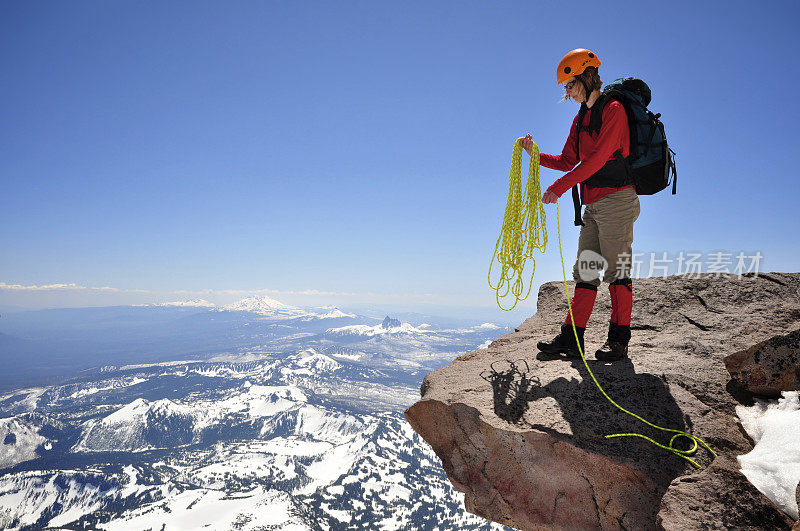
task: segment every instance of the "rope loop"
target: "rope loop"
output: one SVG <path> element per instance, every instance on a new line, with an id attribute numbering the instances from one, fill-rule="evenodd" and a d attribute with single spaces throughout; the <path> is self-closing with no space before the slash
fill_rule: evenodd
<path id="1" fill-rule="evenodd" d="M 509 181 L 509 188 L 507 202 L 500 233 L 490 265 L 488 277 L 489 284 L 496 293 L 496 299 L 499 307 L 506 311 L 512 310 L 518 302 L 527 299 L 531 291 L 535 269 L 535 259 L 532 252 L 536 249 L 543 253 L 547 243 L 546 219 L 541 197 L 539 173 L 539 147 L 534 143 L 532 147 L 527 180 L 524 192 L 522 188 L 521 165 L 523 148 L 519 137 L 514 144 Z M 523 275 L 529 258 L 532 264 L 530 278 L 526 291 Z M 495 285 L 492 281 L 492 271 L 496 260 L 500 267 L 499 279 Z M 508 296 L 509 292 L 515 298 L 511 307 L 504 307 L 500 300 Z"/>

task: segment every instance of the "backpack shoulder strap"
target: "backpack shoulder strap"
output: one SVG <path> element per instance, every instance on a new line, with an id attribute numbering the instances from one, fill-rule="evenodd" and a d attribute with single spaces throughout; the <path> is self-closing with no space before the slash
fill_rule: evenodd
<path id="1" fill-rule="evenodd" d="M 578 113 L 577 118 L 577 127 L 580 129 L 582 126 L 582 122 L 585 115 L 588 110 L 588 108 L 585 103 L 581 103 Z"/>
<path id="2" fill-rule="evenodd" d="M 580 195 L 579 184 L 577 184 L 572 187 L 572 196 L 574 211 L 574 226 L 583 226 L 584 224 L 581 218 L 581 203 L 582 203 Z M 580 163 L 580 134 L 582 130 L 587 130 L 582 125 L 583 120 L 588 109 L 585 103 L 581 103 L 576 122 L 576 158 Z"/>
<path id="3" fill-rule="evenodd" d="M 582 102 L 577 115 L 576 126 L 576 157 L 579 162 L 581 160 L 580 153 L 580 135 L 581 131 L 586 130 L 582 125 L 583 120 L 588 109 L 588 107 Z"/>
<path id="4" fill-rule="evenodd" d="M 572 187 L 572 196 L 574 211 L 574 226 L 583 226 L 584 224 L 581 218 L 581 200 L 579 188 L 580 184 L 577 184 Z"/>
<path id="5" fill-rule="evenodd" d="M 599 132 L 602 126 L 602 116 L 605 106 L 611 98 L 610 94 L 603 93 L 596 101 L 592 107 L 592 111 L 588 128 L 586 129 L 590 134 Z"/>
<path id="6" fill-rule="evenodd" d="M 582 124 L 588 108 L 585 103 L 582 102 L 577 116 L 576 131 L 576 158 L 580 163 L 580 132 L 585 131 L 591 134 L 594 132 L 599 132 L 602 125 L 602 114 L 605 105 L 608 100 L 607 95 L 601 95 L 592 107 L 592 112 L 590 116 L 590 123 L 588 127 L 584 127 Z M 580 185 L 578 184 L 572 187 L 572 195 L 574 211 L 574 226 L 584 226 L 581 217 L 581 209 L 582 199 L 580 193 Z"/>
<path id="7" fill-rule="evenodd" d="M 602 114 L 608 99 L 607 95 L 603 94 L 598 99 L 592 107 L 592 112 L 590 116 L 590 122 L 588 127 L 582 125 L 586 114 L 589 110 L 585 103 L 581 103 L 577 118 L 576 128 L 577 146 L 577 161 L 581 160 L 579 147 L 580 133 L 584 131 L 590 134 L 596 133 L 600 131 L 602 124 Z"/>
<path id="8" fill-rule="evenodd" d="M 629 147 L 631 160 L 635 159 L 639 142 L 638 133 L 638 123 L 636 119 L 636 114 L 633 108 L 633 103 L 625 93 L 618 89 L 614 88 L 607 91 L 606 94 L 609 101 L 612 100 L 619 102 L 622 106 L 627 119 L 629 130 Z M 645 106 L 644 111 L 648 112 Z"/>
<path id="9" fill-rule="evenodd" d="M 583 102 L 578 113 L 578 119 L 576 129 L 579 137 L 580 132 L 584 131 L 590 134 L 598 133 L 602 126 L 602 114 L 607 103 L 612 99 L 619 99 L 614 93 L 603 93 L 596 101 L 592 107 L 592 111 L 590 117 L 590 122 L 588 126 L 583 126 L 582 123 L 588 108 Z M 580 160 L 580 156 L 578 153 L 578 160 Z"/>

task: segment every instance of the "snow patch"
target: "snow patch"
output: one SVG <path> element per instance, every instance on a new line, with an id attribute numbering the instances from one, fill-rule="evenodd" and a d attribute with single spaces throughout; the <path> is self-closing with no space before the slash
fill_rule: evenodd
<path id="1" fill-rule="evenodd" d="M 118 390 L 127 387 L 133 386 L 147 381 L 147 379 L 139 377 L 133 377 L 135 378 L 111 381 L 105 385 L 101 386 L 94 386 L 81 389 L 70 395 L 70 399 L 82 398 L 103 391 L 112 390 Z"/>
<path id="2" fill-rule="evenodd" d="M 160 529 L 201 529 L 205 528 L 222 529 L 242 529 L 245 524 L 247 529 L 261 528 L 308 529 L 298 523 L 292 514 L 295 510 L 290 495 L 261 487 L 257 487 L 251 491 L 239 493 L 235 496 L 230 496 L 224 491 L 201 488 L 175 493 L 159 503 L 149 504 L 124 514 L 119 518 L 100 525 L 101 529 L 125 530 Z"/>
<path id="3" fill-rule="evenodd" d="M 36 449 L 40 444 L 44 443 L 47 439 L 39 434 L 37 428 L 16 417 L 0 419 L 0 464 L 0 468 L 10 467 L 22 462 L 37 458 Z"/>
<path id="4" fill-rule="evenodd" d="M 782 397 L 777 402 L 758 400 L 753 407 L 737 406 L 736 411 L 743 427 L 756 444 L 751 452 L 738 457 L 742 472 L 754 486 L 776 504 L 779 508 L 793 519 L 798 520 L 799 512 L 795 494 L 800 477 L 800 400 L 800 392 L 782 392 Z"/>
<path id="5" fill-rule="evenodd" d="M 294 362 L 294 364 L 300 367 L 320 370 L 326 372 L 331 372 L 340 368 L 341 364 L 332 358 L 317 351 L 312 348 L 302 351 L 299 353 L 290 357 Z"/>
<path id="6" fill-rule="evenodd" d="M 29 388 L 27 389 L 19 390 L 0 396 L 0 403 L 3 404 L 3 410 L 7 415 L 11 410 L 15 413 L 22 413 L 34 411 L 38 406 L 38 401 L 48 388 Z"/>

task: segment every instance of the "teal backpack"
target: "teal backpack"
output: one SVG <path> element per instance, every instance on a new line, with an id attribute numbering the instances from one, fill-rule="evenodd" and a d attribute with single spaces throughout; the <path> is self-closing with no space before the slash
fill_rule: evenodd
<path id="1" fill-rule="evenodd" d="M 593 106 L 589 126 L 581 129 L 591 133 L 600 131 L 604 106 L 611 100 L 619 101 L 624 107 L 628 120 L 630 135 L 630 152 L 628 158 L 623 158 L 619 152 L 615 154 L 624 165 L 628 176 L 627 183 L 635 185 L 637 195 L 652 195 L 672 185 L 672 195 L 676 194 L 677 171 L 675 161 L 675 153 L 668 145 L 660 113 L 654 114 L 647 108 L 651 100 L 651 90 L 644 81 L 632 77 L 618 78 L 605 86 L 600 97 Z M 576 204 L 576 225 L 580 220 L 580 202 L 577 187 L 573 188 L 573 199 Z M 583 103 L 578 114 L 578 124 L 582 123 L 587 107 Z"/>

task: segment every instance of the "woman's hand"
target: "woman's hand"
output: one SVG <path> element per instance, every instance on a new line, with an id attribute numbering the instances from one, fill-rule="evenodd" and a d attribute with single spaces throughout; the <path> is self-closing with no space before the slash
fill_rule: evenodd
<path id="1" fill-rule="evenodd" d="M 520 143 L 521 145 L 525 150 L 528 154 L 530 157 L 531 153 L 531 149 L 533 144 L 532 137 L 529 133 L 524 138 L 520 139 Z"/>
<path id="2" fill-rule="evenodd" d="M 549 189 L 543 194 L 542 199 L 542 203 L 546 204 L 553 203 L 557 202 L 558 196 L 554 193 L 549 190 Z"/>

